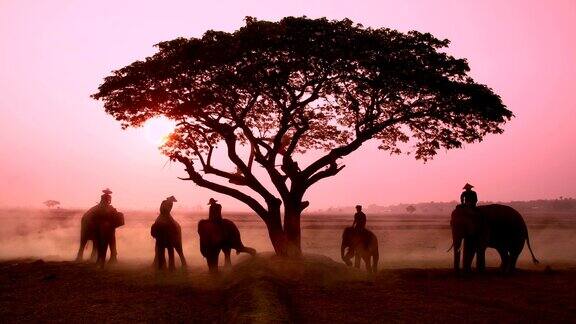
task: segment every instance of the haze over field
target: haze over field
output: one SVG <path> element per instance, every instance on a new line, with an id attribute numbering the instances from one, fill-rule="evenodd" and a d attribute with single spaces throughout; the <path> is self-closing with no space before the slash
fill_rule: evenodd
<path id="1" fill-rule="evenodd" d="M 445 268 L 451 265 L 452 253 L 446 253 L 451 243 L 448 213 L 436 214 L 370 214 L 368 226 L 378 237 L 380 249 L 380 268 Z M 58 218 L 58 213 L 41 210 L 0 210 L 0 260 L 27 258 L 41 258 L 45 260 L 66 261 L 73 259 L 78 249 L 81 211 L 70 211 L 67 219 Z M 543 264 L 537 267 L 532 265 L 526 248 L 519 259 L 520 267 L 540 269 L 547 265 L 563 267 L 576 260 L 576 243 L 573 239 L 573 234 L 576 229 L 576 219 L 573 212 L 525 213 L 533 249 Z M 302 226 L 302 245 L 304 253 L 325 255 L 335 260 L 340 260 L 340 241 L 342 230 L 351 224 L 350 215 L 314 214 L 304 216 Z M 126 211 L 126 225 L 117 229 L 119 258 L 122 263 L 151 264 L 154 257 L 154 242 L 150 234 L 150 227 L 157 214 L 153 212 Z M 273 251 L 264 223 L 256 215 L 230 212 L 223 215 L 231 219 L 239 226 L 244 244 L 255 248 L 260 252 Z M 200 267 L 202 272 L 206 271 L 205 259 L 200 255 L 197 225 L 198 220 L 207 216 L 203 213 L 177 212 L 173 216 L 182 225 L 184 252 L 192 268 Z M 499 266 L 499 259 L 494 249 L 488 249 L 488 266 Z M 237 263 L 237 256 L 233 254 L 233 263 Z M 90 255 L 90 244 L 85 255 Z"/>
<path id="2" fill-rule="evenodd" d="M 117 122 L 105 114 L 101 103 L 88 98 L 109 72 L 153 53 L 153 44 L 178 37 L 198 37 L 208 29 L 232 31 L 243 25 L 245 16 L 274 20 L 291 15 L 340 19 L 346 17 L 370 27 L 388 27 L 406 31 L 414 29 L 450 39 L 449 53 L 468 59 L 473 78 L 493 88 L 516 117 L 506 125 L 504 135 L 486 137 L 484 142 L 439 155 L 426 165 L 408 156 L 391 156 L 377 150 L 375 145 L 367 145 L 343 160 L 347 166 L 338 176 L 320 183 L 307 194 L 311 209 L 324 209 L 336 204 L 350 206 L 360 203 L 392 204 L 411 201 L 449 201 L 457 198 L 461 187 L 466 181 L 475 184 L 481 200 L 505 201 L 576 196 L 576 127 L 576 103 L 571 98 L 576 84 L 576 2 L 561 0 L 550 3 L 539 1 L 417 1 L 354 1 L 350 2 L 310 1 L 274 3 L 260 1 L 198 2 L 168 2 L 159 7 L 137 1 L 87 3 L 64 1 L 1 1 L 0 6 L 0 40 L 4 45 L 0 54 L 0 206 L 39 207 L 42 201 L 55 198 L 68 207 L 87 207 L 97 202 L 101 188 L 110 187 L 114 192 L 114 205 L 120 208 L 155 209 L 163 198 L 173 194 L 179 199 L 179 206 L 190 208 L 205 204 L 214 193 L 175 178 L 184 174 L 179 164 L 168 164 L 156 147 L 170 126 L 165 122 L 155 122 L 137 130 L 122 131 Z M 226 208 L 243 209 L 244 205 L 225 197 L 218 197 Z M 303 161 L 317 156 L 310 152 Z"/>

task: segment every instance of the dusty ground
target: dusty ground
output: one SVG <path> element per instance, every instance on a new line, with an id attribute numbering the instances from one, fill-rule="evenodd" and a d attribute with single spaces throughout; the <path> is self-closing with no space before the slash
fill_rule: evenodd
<path id="1" fill-rule="evenodd" d="M 196 322 L 308 322 L 312 323 L 381 322 L 576 322 L 576 267 L 565 265 L 558 270 L 543 269 L 522 271 L 505 277 L 493 269 L 484 275 L 456 276 L 448 269 L 385 269 L 372 277 L 324 257 L 312 256 L 300 261 L 287 261 L 268 256 L 260 256 L 253 259 L 246 259 L 216 278 L 207 274 L 204 269 L 192 268 L 186 273 L 156 273 L 144 264 L 121 264 L 102 271 L 91 265 L 68 262 L 48 262 L 28 260 L 0 262 L 0 322 Z"/>
<path id="2" fill-rule="evenodd" d="M 380 273 L 370 278 L 363 272 L 347 268 L 339 262 L 340 238 L 343 229 L 351 224 L 351 215 L 307 215 L 303 220 L 302 244 L 305 252 L 328 257 L 310 257 L 297 263 L 275 259 L 265 253 L 254 259 L 233 256 L 234 268 L 218 277 L 208 276 L 205 262 L 199 252 L 196 223 L 204 215 L 176 214 L 175 218 L 182 224 L 185 253 L 191 267 L 187 273 L 157 274 L 151 268 L 154 242 L 150 235 L 150 227 L 157 214 L 150 212 L 126 212 L 126 224 L 117 231 L 120 265 L 101 271 L 92 265 L 72 263 L 78 246 L 80 210 L 61 219 L 45 211 L 21 210 L 0 210 L 0 323 L 49 321 L 58 322 L 310 322 L 318 323 L 379 322 L 576 322 L 576 215 L 569 213 L 524 215 L 528 225 L 533 249 L 542 264 L 532 265 L 526 248 L 519 259 L 520 272 L 512 276 L 503 276 L 493 269 L 484 275 L 457 277 L 450 272 L 452 254 L 446 252 L 451 243 L 448 214 L 428 215 L 369 215 L 369 227 L 378 236 L 380 251 Z M 245 244 L 256 248 L 259 252 L 272 250 L 265 228 L 260 220 L 249 214 L 225 215 L 238 224 Z M 497 253 L 490 248 L 487 252 L 487 266 L 499 266 Z"/>

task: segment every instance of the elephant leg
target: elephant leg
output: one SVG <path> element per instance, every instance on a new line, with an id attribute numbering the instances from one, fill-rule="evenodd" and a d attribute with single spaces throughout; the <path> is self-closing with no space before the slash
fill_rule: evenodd
<path id="1" fill-rule="evenodd" d="M 81 237 L 79 249 L 77 253 L 76 260 L 77 261 L 82 261 L 83 257 L 83 253 L 85 249 L 87 243 L 87 239 L 83 237 Z"/>
<path id="2" fill-rule="evenodd" d="M 92 240 L 92 248 L 90 257 L 90 261 L 93 262 L 97 262 L 98 256 L 98 248 L 96 240 Z"/>
<path id="3" fill-rule="evenodd" d="M 109 263 L 116 263 L 117 261 L 117 251 L 116 244 L 115 229 L 114 229 L 110 238 L 110 251 L 111 255 L 110 258 Z"/>
<path id="4" fill-rule="evenodd" d="M 360 268 L 361 259 L 360 255 L 356 250 L 355 252 L 355 256 L 354 254 L 355 259 L 354 266 L 356 268 Z"/>
<path id="5" fill-rule="evenodd" d="M 372 255 L 373 260 L 372 261 L 372 271 L 373 273 L 377 273 L 379 259 L 379 255 L 378 251 L 375 251 Z"/>
<path id="6" fill-rule="evenodd" d="M 520 252 L 516 251 L 510 251 L 509 260 L 508 272 L 513 272 L 516 270 L 516 266 L 517 260 L 519 256 Z"/>
<path id="7" fill-rule="evenodd" d="M 224 254 L 225 258 L 225 267 L 229 268 L 230 266 L 231 268 L 231 258 L 230 253 L 231 255 L 231 249 L 227 248 L 226 248 L 222 250 Z"/>
<path id="8" fill-rule="evenodd" d="M 183 268 L 187 267 L 187 263 L 185 257 L 183 253 L 182 244 L 180 243 L 175 246 L 175 249 L 179 256 L 181 263 L 182 268 Z"/>
<path id="9" fill-rule="evenodd" d="M 108 242 L 105 240 L 97 240 L 98 242 L 98 255 L 97 262 L 100 268 L 103 268 L 105 264 L 108 246 Z"/>
<path id="10" fill-rule="evenodd" d="M 484 272 L 485 270 L 485 248 L 479 248 L 476 252 L 476 266 L 478 271 L 480 272 Z"/>
<path id="11" fill-rule="evenodd" d="M 349 266 L 353 265 L 352 264 L 352 262 L 350 261 L 354 256 L 354 251 L 350 246 L 347 251 L 344 255 L 343 259 L 345 263 Z"/>
<path id="12" fill-rule="evenodd" d="M 213 274 L 218 273 L 218 256 L 220 251 L 218 250 L 214 251 L 210 251 L 210 252 L 206 258 L 207 260 L 209 271 Z"/>
<path id="13" fill-rule="evenodd" d="M 159 269 L 159 261 L 160 247 L 158 241 L 159 240 L 156 240 L 154 250 L 154 257 L 153 266 L 155 269 Z"/>
<path id="14" fill-rule="evenodd" d="M 509 261 L 508 252 L 507 250 L 502 248 L 498 248 L 497 250 L 500 256 L 501 260 L 500 269 L 502 272 L 506 272 L 507 270 Z"/>
<path id="15" fill-rule="evenodd" d="M 367 272 L 370 273 L 372 272 L 371 262 L 371 258 L 369 254 L 366 254 L 362 256 L 362 258 L 364 261 Z"/>
<path id="16" fill-rule="evenodd" d="M 471 266 L 474 256 L 475 250 L 473 241 L 468 239 L 464 239 L 463 264 L 463 270 L 466 272 L 471 272 Z"/>
<path id="17" fill-rule="evenodd" d="M 162 270 L 166 268 L 165 248 L 163 244 L 157 242 L 156 245 L 156 253 L 157 265 L 157 269 Z"/>
<path id="18" fill-rule="evenodd" d="M 175 269 L 175 262 L 174 253 L 174 249 L 172 246 L 168 246 L 167 248 L 168 252 L 169 270 L 172 271 L 176 270 Z"/>

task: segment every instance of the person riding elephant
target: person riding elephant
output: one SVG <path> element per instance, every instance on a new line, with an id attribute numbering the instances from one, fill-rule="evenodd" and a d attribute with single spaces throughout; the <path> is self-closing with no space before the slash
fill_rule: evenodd
<path id="1" fill-rule="evenodd" d="M 124 215 L 116 210 L 111 204 L 112 199 L 111 196 L 112 192 L 108 188 L 104 190 L 99 203 L 87 211 L 82 218 L 81 223 L 80 246 L 77 255 L 76 260 L 80 262 L 83 258 L 83 252 L 88 241 L 92 241 L 93 247 L 91 258 L 96 258 L 101 267 L 104 265 L 108 248 L 110 248 L 111 256 L 109 262 L 113 263 L 117 261 L 117 253 L 115 233 L 116 228 L 124 225 Z"/>
<path id="2" fill-rule="evenodd" d="M 354 219 L 352 227 L 358 230 L 363 230 L 366 226 L 367 219 L 365 214 L 362 210 L 362 206 L 360 205 L 356 205 L 356 212 L 354 216 Z"/>
<path id="3" fill-rule="evenodd" d="M 208 203 L 209 207 L 209 214 L 208 218 L 210 221 L 217 222 L 221 222 L 222 220 L 221 209 L 222 211 L 222 206 L 216 202 L 218 201 L 213 198 L 210 198 Z"/>
<path id="4" fill-rule="evenodd" d="M 478 201 L 478 197 L 476 192 L 471 189 L 475 186 L 473 186 L 468 183 L 467 182 L 463 188 L 465 190 L 461 193 L 460 200 L 462 205 L 470 207 L 476 207 L 476 205 Z"/>
<path id="5" fill-rule="evenodd" d="M 458 205 L 452 213 L 450 223 L 452 232 L 454 255 L 454 271 L 460 271 L 460 262 L 461 248 L 463 243 L 463 253 L 462 264 L 465 272 L 471 271 L 472 260 L 476 255 L 476 264 L 478 271 L 485 271 L 485 251 L 487 247 L 496 248 L 501 258 L 501 271 L 510 272 L 515 270 L 517 260 L 526 242 L 534 263 L 539 263 L 532 251 L 528 234 L 528 230 L 523 218 L 516 210 L 508 206 L 497 204 L 477 206 L 475 210 Z"/>
<path id="6" fill-rule="evenodd" d="M 175 267 L 174 249 L 177 252 L 180 258 L 182 268 L 185 268 L 187 264 L 183 253 L 181 228 L 177 221 L 171 216 L 171 212 L 174 202 L 178 202 L 174 196 L 170 196 L 161 203 L 160 208 L 160 213 L 151 228 L 151 235 L 156 239 L 155 248 L 155 255 L 154 264 L 157 269 L 162 270 L 166 268 L 166 262 L 165 251 L 168 250 L 169 264 L 169 269 L 174 271 Z"/>
<path id="7" fill-rule="evenodd" d="M 377 237 L 369 230 L 365 228 L 359 230 L 353 226 L 345 228 L 342 236 L 341 251 L 341 256 L 343 260 L 348 266 L 352 266 L 351 258 L 355 257 L 355 262 L 354 264 L 356 268 L 360 268 L 360 259 L 364 260 L 368 273 L 376 273 L 377 271 L 379 257 Z"/>
<path id="8" fill-rule="evenodd" d="M 200 239 L 200 249 L 201 253 L 207 260 L 210 273 L 214 273 L 218 272 L 218 258 L 221 250 L 225 256 L 225 266 L 231 266 L 230 251 L 235 248 L 237 254 L 244 252 L 253 256 L 256 254 L 256 250 L 252 248 L 244 246 L 241 240 L 240 232 L 237 227 L 232 221 L 222 218 L 220 212 L 220 208 L 215 207 L 215 214 L 209 216 L 216 216 L 209 219 L 204 219 L 199 221 L 198 226 L 198 231 Z M 210 202 L 215 201 L 214 199 L 210 199 Z M 222 206 L 218 204 L 216 206 Z"/>

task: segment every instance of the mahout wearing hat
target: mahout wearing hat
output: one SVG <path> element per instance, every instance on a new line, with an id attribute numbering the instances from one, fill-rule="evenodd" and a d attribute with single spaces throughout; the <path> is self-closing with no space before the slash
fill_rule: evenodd
<path id="1" fill-rule="evenodd" d="M 470 189 L 474 187 L 474 186 L 468 183 L 466 183 L 463 188 L 464 189 Z"/>

